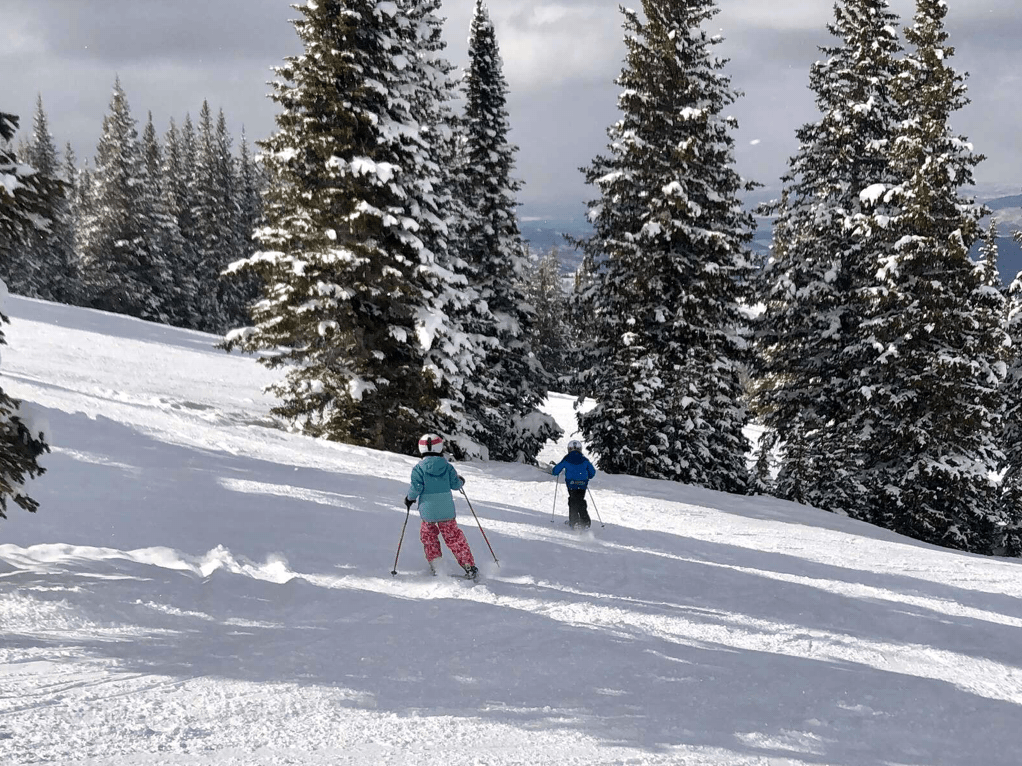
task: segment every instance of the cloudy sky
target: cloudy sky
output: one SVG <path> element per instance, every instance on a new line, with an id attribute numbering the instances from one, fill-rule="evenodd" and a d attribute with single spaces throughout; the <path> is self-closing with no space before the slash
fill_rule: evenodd
<path id="1" fill-rule="evenodd" d="M 267 98 L 270 67 L 301 48 L 289 20 L 297 14 L 285 0 L 0 0 L 0 110 L 22 114 L 22 129 L 30 128 L 36 96 L 41 93 L 57 144 L 70 141 L 80 158 L 93 154 L 115 76 L 119 76 L 138 120 L 150 110 L 161 134 L 171 117 L 196 116 L 203 99 L 224 110 L 236 136 L 244 125 L 249 138 L 261 138 L 273 130 L 274 104 Z M 514 141 L 519 145 L 518 174 L 526 184 L 521 196 L 525 216 L 579 217 L 590 194 L 578 169 L 606 146 L 606 128 L 616 119 L 617 77 L 624 55 L 620 15 L 615 0 L 489 0 L 511 90 L 509 103 Z M 772 188 L 796 147 L 793 131 L 816 114 L 807 86 L 809 66 L 818 58 L 817 46 L 831 42 L 825 26 L 832 16 L 832 0 L 722 0 L 712 27 L 726 38 L 717 52 L 731 60 L 727 71 L 745 95 L 732 109 L 742 125 L 736 136 L 739 172 Z M 1017 97 L 1022 71 L 1016 47 L 1022 36 L 1022 18 L 1015 0 L 950 0 L 949 32 L 957 51 L 955 66 L 970 73 L 971 105 L 955 117 L 955 127 L 989 157 L 977 174 L 985 189 L 1017 194 L 1022 188 L 1022 156 L 1015 150 L 1022 103 Z M 446 0 L 449 59 L 464 65 L 473 0 Z M 892 8 L 907 24 L 915 7 L 911 0 L 892 0 Z"/>

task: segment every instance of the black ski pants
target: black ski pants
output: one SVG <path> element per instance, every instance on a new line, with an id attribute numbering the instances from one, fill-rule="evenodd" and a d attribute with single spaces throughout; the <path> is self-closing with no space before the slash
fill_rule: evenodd
<path id="1" fill-rule="evenodd" d="M 588 529 L 591 525 L 590 517 L 587 510 L 586 489 L 569 489 L 568 494 L 569 526 L 573 528 L 579 527 Z"/>

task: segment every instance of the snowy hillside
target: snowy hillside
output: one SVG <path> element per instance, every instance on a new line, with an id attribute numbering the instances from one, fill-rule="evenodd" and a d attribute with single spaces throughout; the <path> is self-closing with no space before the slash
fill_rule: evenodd
<path id="1" fill-rule="evenodd" d="M 0 764 L 235 766 L 599 764 L 862 764 L 1017 764 L 1022 711 L 1022 570 L 1019 563 L 941 551 L 856 522 L 776 500 L 728 496 L 668 483 L 600 475 L 591 486 L 601 523 L 579 538 L 563 525 L 566 495 L 561 487 L 553 522 L 554 481 L 533 468 L 503 464 L 458 466 L 500 564 L 496 566 L 462 497 L 458 516 L 484 574 L 478 584 L 427 575 L 413 512 L 395 578 L 390 574 L 405 513 L 401 500 L 416 458 L 315 441 L 274 428 L 262 388 L 274 377 L 250 359 L 213 350 L 212 337 L 90 311 L 13 298 L 2 382 L 8 392 L 43 408 L 54 447 L 32 492 L 42 505 L 35 517 L 16 509 L 0 527 Z M 547 407 L 569 425 L 570 400 L 553 396 Z M 564 445 L 550 445 L 544 457 L 559 457 Z"/>

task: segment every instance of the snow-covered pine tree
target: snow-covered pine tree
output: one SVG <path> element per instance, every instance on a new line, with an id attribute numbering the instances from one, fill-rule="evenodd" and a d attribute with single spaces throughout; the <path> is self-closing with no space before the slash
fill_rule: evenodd
<path id="1" fill-rule="evenodd" d="M 39 503 L 28 495 L 25 486 L 26 481 L 46 472 L 37 460 L 42 453 L 49 451 L 44 435 L 28 418 L 22 404 L 9 396 L 0 388 L 0 518 L 6 518 L 7 503 L 12 502 L 30 512 L 36 512 Z M 0 183 L 0 236 L 8 223 L 18 214 L 11 203 L 4 197 L 3 184 Z M 6 343 L 2 326 L 10 321 L 3 311 L 8 292 L 5 283 L 0 278 L 0 347 Z M 5 180 L 5 163 L 0 148 L 0 182 Z M 0 124 L 8 115 L 0 114 Z"/>
<path id="2" fill-rule="evenodd" d="M 246 134 L 243 128 L 235 170 L 236 188 L 235 186 L 237 212 L 233 237 L 236 252 L 231 262 L 249 258 L 257 251 L 253 233 L 262 225 L 262 209 L 261 192 L 264 185 L 261 173 L 252 156 Z M 224 310 L 228 326 L 232 328 L 244 326 L 250 322 L 249 308 L 259 296 L 259 284 L 254 274 L 243 275 L 225 272 L 221 277 L 227 283 Z"/>
<path id="3" fill-rule="evenodd" d="M 214 333 L 226 332 L 227 327 L 224 290 L 232 281 L 221 278 L 221 272 L 236 258 L 237 250 L 234 240 L 237 212 L 234 197 L 234 181 L 229 139 L 222 111 L 218 121 L 214 123 L 209 103 L 204 101 L 199 115 L 193 205 L 192 212 L 195 222 L 195 243 L 196 248 L 198 292 L 196 306 L 200 320 L 200 329 Z"/>
<path id="4" fill-rule="evenodd" d="M 71 143 L 66 141 L 64 150 L 63 165 L 64 163 L 63 176 L 66 182 L 66 197 L 68 204 L 69 224 L 72 237 L 71 248 L 74 258 L 74 267 L 75 281 L 72 288 L 73 294 L 68 298 L 68 302 L 74 305 L 81 305 L 83 301 L 83 290 L 80 266 L 80 255 L 81 244 L 79 230 L 84 213 L 84 205 L 87 195 L 85 191 L 89 183 L 89 174 L 86 168 L 79 168 L 76 154 Z"/>
<path id="5" fill-rule="evenodd" d="M 201 326 L 201 318 L 197 309 L 198 291 L 196 243 L 197 239 L 195 218 L 193 213 L 194 201 L 194 184 L 195 138 L 190 116 L 186 115 L 184 127 L 180 132 L 172 118 L 164 140 L 161 196 L 163 210 L 176 221 L 180 242 L 175 241 L 172 248 L 167 251 L 167 261 L 171 276 L 171 294 L 165 308 L 170 323 L 176 326 L 197 329 Z"/>
<path id="6" fill-rule="evenodd" d="M 151 207 L 146 207 L 145 174 L 135 121 L 132 117 L 126 96 L 118 79 L 115 83 L 109 113 L 103 120 L 103 131 L 97 149 L 88 215 L 82 226 L 82 272 L 87 304 L 92 307 L 155 321 L 165 321 L 161 299 L 169 273 L 162 254 L 153 250 L 150 234 L 152 227 Z"/>
<path id="7" fill-rule="evenodd" d="M 409 64 L 402 26 L 409 20 L 397 3 L 372 0 L 321 0 L 295 6 L 302 16 L 293 22 L 306 50 L 278 67 L 273 97 L 280 107 L 275 134 L 261 144 L 270 179 L 265 201 L 266 225 L 256 233 L 263 250 L 231 266 L 233 270 L 256 273 L 264 287 L 253 309 L 254 326 L 229 333 L 226 346 L 276 352 L 260 360 L 272 367 L 287 367 L 287 376 L 271 390 L 281 398 L 273 413 L 300 425 L 307 434 L 394 451 L 407 451 L 421 433 L 439 422 L 437 385 L 425 369 L 419 319 L 432 302 L 422 275 L 433 256 L 418 237 L 422 211 L 415 208 L 423 160 L 410 105 L 399 93 L 408 84 L 402 70 Z"/>
<path id="8" fill-rule="evenodd" d="M 1004 294 L 1004 285 L 1000 273 L 1000 249 L 998 244 L 999 228 L 998 220 L 994 216 L 990 216 L 986 233 L 983 237 L 979 252 L 980 279 L 983 284 L 994 289 L 999 294 Z M 999 307 L 1003 313 L 1007 311 L 1006 304 L 1002 302 Z"/>
<path id="9" fill-rule="evenodd" d="M 412 209 L 419 209 L 417 236 L 421 242 L 420 277 L 426 300 L 416 319 L 424 355 L 424 367 L 436 386 L 440 416 L 436 430 L 445 434 L 453 453 L 460 459 L 486 456 L 486 448 L 475 439 L 478 430 L 466 411 L 465 401 L 474 389 L 482 355 L 480 337 L 471 334 L 469 318 L 479 313 L 481 300 L 466 276 L 470 268 L 451 241 L 459 235 L 459 225 L 465 218 L 465 206 L 456 193 L 455 159 L 458 149 L 453 127 L 457 121 L 452 105 L 458 96 L 458 85 L 453 75 L 454 66 L 447 60 L 439 0 L 406 0 L 402 7 L 408 21 L 403 38 L 408 64 L 400 69 L 401 83 L 398 89 L 409 104 L 415 134 L 409 137 L 420 157 L 417 178 L 408 185 L 413 196 Z"/>
<path id="10" fill-rule="evenodd" d="M 495 31 L 483 0 L 477 0 L 469 40 L 469 65 L 465 75 L 466 105 L 464 110 L 462 163 L 459 169 L 459 194 L 468 211 L 460 235 L 459 249 L 470 266 L 470 282 L 487 308 L 489 316 L 478 315 L 466 325 L 471 333 L 479 337 L 485 354 L 477 368 L 473 388 L 466 394 L 466 409 L 479 430 L 478 439 L 486 446 L 490 459 L 533 462 L 545 442 L 562 432 L 553 420 L 538 409 L 547 396 L 551 378 L 533 353 L 530 342 L 534 315 L 523 290 L 529 267 L 518 225 L 516 195 L 522 184 L 512 176 L 517 148 L 508 141 L 509 123 L 506 104 L 508 89 Z"/>
<path id="11" fill-rule="evenodd" d="M 9 146 L 18 127 L 17 117 L 0 111 L 0 264 L 9 264 L 11 251 L 22 243 L 31 231 L 47 229 L 48 222 L 44 215 L 47 205 L 44 193 L 36 184 L 32 167 L 19 162 Z M 27 480 L 44 472 L 38 462 L 39 455 L 48 450 L 44 434 L 38 431 L 26 417 L 20 403 L 9 396 L 0 388 L 0 518 L 5 518 L 9 501 L 33 513 L 39 504 L 27 494 L 24 485 Z M 3 308 L 8 294 L 6 284 L 0 278 L 0 346 L 6 344 L 2 326 L 9 322 Z"/>
<path id="12" fill-rule="evenodd" d="M 748 345 L 742 331 L 747 322 L 740 309 L 752 267 L 748 246 L 754 229 L 752 216 L 743 210 L 737 194 L 748 186 L 734 170 L 734 119 L 723 115 L 737 96 L 712 49 L 721 39 L 700 27 L 719 12 L 713 0 L 644 0 L 645 22 L 636 11 L 624 10 L 628 59 L 619 80 L 622 119 L 610 129 L 609 156 L 596 158 L 585 174 L 601 195 L 588 206 L 595 233 L 584 245 L 599 267 L 591 294 L 595 341 L 592 366 L 585 375 L 586 394 L 598 400 L 595 408 L 577 418 L 602 470 L 675 480 L 738 493 L 748 492 L 747 440 L 742 431 L 748 419 L 741 377 Z"/>
<path id="13" fill-rule="evenodd" d="M 766 307 L 756 325 L 757 363 L 754 406 L 768 427 L 776 432 L 784 447 L 775 493 L 785 498 L 861 517 L 865 515 L 855 478 L 860 457 L 857 435 L 848 428 L 857 390 L 856 374 L 868 352 L 859 325 L 886 241 L 881 215 L 894 215 L 887 205 L 862 201 L 862 190 L 891 186 L 896 180 L 889 167 L 889 155 L 901 111 L 890 93 L 901 48 L 888 0 L 842 0 L 834 6 L 835 19 L 827 28 L 841 42 L 821 49 L 825 57 L 811 67 L 810 82 L 821 117 L 797 130 L 800 148 L 790 161 L 776 215 L 772 254 L 758 281 L 759 299 Z"/>
<path id="14" fill-rule="evenodd" d="M 1022 556 L 1022 272 L 1020 272 L 1007 289 L 1005 313 L 1006 331 L 1011 343 L 1008 353 L 1007 369 L 1003 385 L 1003 412 L 999 442 L 1003 455 L 1003 461 L 1000 467 L 1002 476 L 1000 500 L 1007 521 L 994 548 L 1012 556 Z M 996 247 L 995 232 L 991 232 L 992 236 L 988 236 L 986 247 Z M 1014 239 L 1022 244 L 1022 233 L 1016 231 Z"/>
<path id="15" fill-rule="evenodd" d="M 761 434 L 755 449 L 755 464 L 752 473 L 752 481 L 751 494 L 762 495 L 773 495 L 775 491 L 774 469 L 776 460 L 774 454 L 778 443 L 777 432 L 766 428 Z"/>
<path id="16" fill-rule="evenodd" d="M 567 297 L 563 284 L 559 254 L 556 247 L 536 259 L 527 280 L 526 298 L 535 309 L 535 313 L 530 344 L 543 367 L 551 376 L 557 390 L 563 391 L 572 368 L 571 332 L 567 317 Z"/>
<path id="17" fill-rule="evenodd" d="M 77 256 L 74 249 L 74 233 L 68 193 L 69 189 L 53 138 L 49 130 L 48 121 L 40 94 L 37 100 L 32 136 L 24 158 L 37 171 L 40 182 L 46 185 L 49 205 L 46 215 L 50 222 L 48 230 L 35 232 L 30 238 L 28 249 L 37 265 L 36 274 L 37 283 L 32 292 L 22 292 L 48 300 L 69 303 L 74 302 L 78 289 Z"/>
<path id="18" fill-rule="evenodd" d="M 864 475 L 874 522 L 920 540 L 969 551 L 989 553 L 995 548 L 999 529 L 1006 522 L 990 477 L 1003 459 L 994 438 L 999 429 L 1006 340 L 1001 317 L 991 310 L 995 289 L 983 284 L 981 272 L 968 256 L 977 238 L 984 209 L 959 193 L 961 188 L 973 184 L 973 169 L 982 159 L 965 139 L 951 133 L 950 116 L 968 103 L 964 79 L 949 64 L 953 53 L 944 24 L 948 4 L 942 0 L 917 0 L 913 25 L 905 33 L 912 47 L 894 84 L 894 94 L 905 114 L 891 152 L 891 163 L 902 182 L 884 194 L 902 208 L 898 216 L 888 224 L 897 238 L 881 265 L 876 303 L 867 319 L 876 349 L 874 362 L 862 371 L 860 409 L 853 426 L 868 435 L 865 452 L 871 459 Z"/>
<path id="19" fill-rule="evenodd" d="M 166 161 L 154 126 L 151 111 L 143 130 L 140 149 L 142 158 L 143 180 L 141 187 L 140 214 L 147 216 L 150 222 L 148 234 L 150 251 L 159 254 L 160 263 L 164 264 L 165 272 L 157 284 L 159 304 L 165 321 L 175 325 L 175 309 L 180 299 L 180 286 L 175 277 L 184 253 L 184 241 L 178 225 L 173 196 L 166 193 L 168 184 L 164 176 Z"/>
<path id="20" fill-rule="evenodd" d="M 45 232 L 51 224 L 46 215 L 49 205 L 46 186 L 33 167 L 19 161 L 11 145 L 13 137 L 18 128 L 19 120 L 17 116 L 0 112 L 0 278 L 19 289 L 22 284 L 31 285 L 30 275 L 35 273 L 35 269 L 26 256 L 28 242 L 38 232 Z"/>
<path id="21" fill-rule="evenodd" d="M 566 381 L 565 390 L 570 393 L 579 397 L 576 406 L 581 405 L 584 397 L 586 371 L 593 367 L 596 359 L 597 339 L 594 333 L 595 321 L 595 308 L 594 304 L 597 264 L 592 252 L 586 252 L 584 239 L 580 240 L 569 238 L 569 243 L 582 250 L 582 261 L 573 276 L 571 288 L 567 297 L 566 314 L 569 341 L 566 362 L 571 372 Z"/>

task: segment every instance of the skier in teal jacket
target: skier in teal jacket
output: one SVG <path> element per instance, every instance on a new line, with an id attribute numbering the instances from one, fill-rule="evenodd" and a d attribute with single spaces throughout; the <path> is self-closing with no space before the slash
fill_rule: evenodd
<path id="1" fill-rule="evenodd" d="M 453 499 L 453 490 L 460 490 L 464 485 L 464 480 L 442 454 L 444 447 L 443 438 L 434 434 L 426 434 L 420 438 L 418 446 L 423 458 L 412 470 L 410 486 L 404 501 L 408 509 L 417 501 L 421 520 L 420 537 L 424 547 L 425 556 L 432 572 L 436 574 L 435 560 L 443 556 L 439 541 L 441 535 L 468 577 L 476 578 L 478 571 L 463 531 L 458 527 Z"/>

